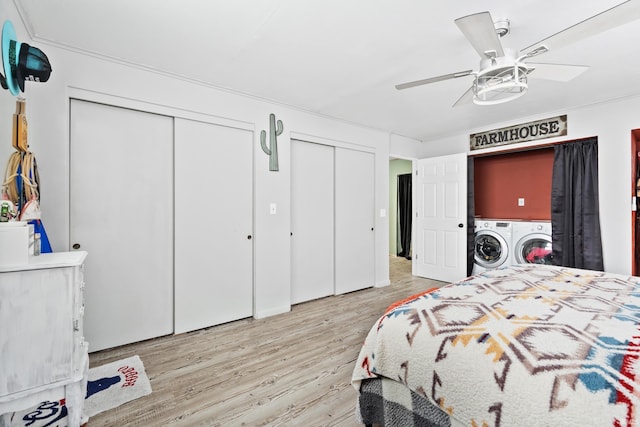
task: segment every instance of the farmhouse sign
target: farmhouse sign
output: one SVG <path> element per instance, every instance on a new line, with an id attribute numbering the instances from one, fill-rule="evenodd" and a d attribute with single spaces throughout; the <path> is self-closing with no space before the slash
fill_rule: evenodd
<path id="1" fill-rule="evenodd" d="M 476 150 L 483 149 L 529 141 L 567 135 L 567 116 L 564 115 L 514 126 L 497 129 L 481 133 L 470 134 L 470 150 Z"/>

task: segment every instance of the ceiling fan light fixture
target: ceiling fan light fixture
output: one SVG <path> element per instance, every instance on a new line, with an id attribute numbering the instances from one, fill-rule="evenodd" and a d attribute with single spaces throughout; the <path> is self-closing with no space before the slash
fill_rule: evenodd
<path id="1" fill-rule="evenodd" d="M 473 102 L 477 105 L 496 105 L 514 100 L 524 95 L 528 91 L 527 74 L 527 65 L 517 62 L 508 66 L 501 65 L 483 70 L 476 75 L 473 86 Z"/>

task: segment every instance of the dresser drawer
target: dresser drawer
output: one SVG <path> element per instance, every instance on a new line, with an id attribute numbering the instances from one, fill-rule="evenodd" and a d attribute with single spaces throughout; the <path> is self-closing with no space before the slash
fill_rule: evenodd
<path id="1" fill-rule="evenodd" d="M 74 334 L 74 320 L 78 320 L 74 302 L 74 266 L 41 270 L 3 273 L 0 282 L 0 323 L 2 330 L 0 337 L 0 396 L 19 392 L 70 378 L 73 370 Z"/>

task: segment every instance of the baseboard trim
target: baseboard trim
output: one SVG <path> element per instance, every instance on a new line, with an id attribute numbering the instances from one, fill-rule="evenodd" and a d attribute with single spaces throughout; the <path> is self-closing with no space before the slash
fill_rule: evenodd
<path id="1" fill-rule="evenodd" d="M 274 308 L 267 310 L 256 311 L 253 317 L 256 319 L 260 319 L 273 316 L 276 315 L 286 313 L 291 311 L 291 306 L 289 305 L 290 306 L 286 306 Z"/>
<path id="2" fill-rule="evenodd" d="M 389 286 L 391 284 L 390 280 L 384 280 L 386 281 L 379 282 L 374 285 L 374 287 L 378 288 L 381 287 Z"/>

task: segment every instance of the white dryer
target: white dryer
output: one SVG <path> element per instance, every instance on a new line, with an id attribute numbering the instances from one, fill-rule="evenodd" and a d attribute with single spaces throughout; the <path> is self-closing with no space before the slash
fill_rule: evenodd
<path id="1" fill-rule="evenodd" d="M 512 251 L 511 247 L 512 237 L 512 227 L 510 221 L 482 219 L 483 218 L 476 218 L 475 223 L 474 256 L 473 275 L 488 270 L 510 265 L 512 264 Z"/>
<path id="2" fill-rule="evenodd" d="M 552 264 L 552 238 L 551 234 L 552 230 L 551 223 L 547 221 L 514 221 L 512 224 L 512 234 L 513 260 L 513 264 L 524 264 L 528 263 L 541 264 Z"/>

